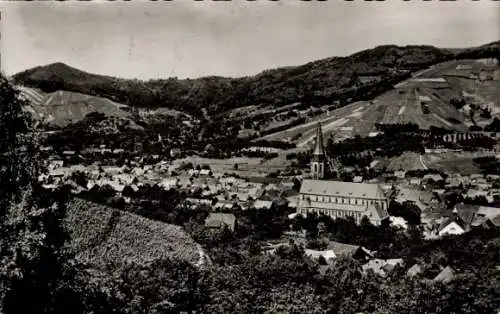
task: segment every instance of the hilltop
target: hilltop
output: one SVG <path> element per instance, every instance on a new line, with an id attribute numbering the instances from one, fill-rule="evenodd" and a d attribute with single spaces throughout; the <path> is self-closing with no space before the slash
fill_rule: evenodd
<path id="1" fill-rule="evenodd" d="M 221 114 L 231 109 L 254 105 L 265 105 L 282 106 L 297 102 L 301 102 L 306 105 L 330 104 L 334 101 L 366 100 L 390 88 L 396 83 L 408 77 L 411 73 L 441 62 L 458 58 L 497 57 L 500 50 L 500 42 L 496 42 L 478 47 L 455 50 L 438 48 L 430 46 L 408 46 L 402 47 L 387 45 L 365 50 L 346 57 L 333 57 L 312 62 L 299 66 L 278 68 L 264 71 L 257 75 L 239 78 L 230 78 L 213 76 L 194 79 L 178 79 L 174 78 L 144 81 L 133 79 L 124 79 L 88 73 L 61 63 L 57 63 L 36 67 L 12 76 L 16 84 L 39 89 L 47 93 L 63 90 L 107 98 L 115 102 L 130 106 L 136 106 L 154 109 L 164 107 L 200 116 L 205 108 L 210 115 Z"/>

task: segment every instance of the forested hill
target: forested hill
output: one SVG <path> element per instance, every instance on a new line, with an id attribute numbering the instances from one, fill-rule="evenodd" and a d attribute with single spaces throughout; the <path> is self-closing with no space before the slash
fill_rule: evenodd
<path id="1" fill-rule="evenodd" d="M 367 98 L 390 87 L 395 83 L 409 76 L 413 72 L 443 61 L 458 58 L 500 57 L 500 41 L 478 47 L 463 49 L 441 49 L 430 46 L 410 46 L 400 47 L 392 45 L 381 46 L 359 52 L 347 57 L 334 57 L 311 62 L 304 65 L 267 70 L 255 76 L 238 78 L 208 77 L 181 80 L 174 78 L 144 81 L 133 79 L 123 79 L 88 73 L 60 63 L 36 67 L 17 74 L 13 77 L 16 84 L 39 88 L 47 92 L 64 90 L 108 98 L 114 101 L 128 105 L 154 108 L 166 107 L 201 116 L 201 108 L 206 108 L 209 114 L 216 114 L 234 108 L 250 105 L 282 105 L 298 102 L 309 104 L 330 104 L 333 100 L 345 101 L 350 98 L 354 99 Z"/>

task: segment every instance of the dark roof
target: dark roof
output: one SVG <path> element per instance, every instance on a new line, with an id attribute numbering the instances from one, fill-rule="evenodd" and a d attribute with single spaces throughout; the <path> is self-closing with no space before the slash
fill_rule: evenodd
<path id="1" fill-rule="evenodd" d="M 478 205 L 462 204 L 458 204 L 455 206 L 458 215 L 465 225 L 470 225 L 474 219 L 474 218 L 479 210 L 480 206 Z"/>
<path id="2" fill-rule="evenodd" d="M 343 197 L 362 198 L 369 199 L 386 200 L 384 192 L 379 184 L 357 183 L 339 181 L 329 180 L 317 180 L 305 179 L 302 183 L 300 191 L 301 194 L 308 194 L 321 195 L 333 197 Z"/>
<path id="3" fill-rule="evenodd" d="M 456 222 L 463 230 L 467 230 L 467 226 L 462 219 L 458 216 L 452 216 L 454 217 L 450 217 L 443 221 L 438 228 L 437 232 L 438 232 L 442 231 L 445 227 L 454 222 Z"/>
<path id="4" fill-rule="evenodd" d="M 351 256 L 355 254 L 360 248 L 360 246 L 347 244 L 336 242 L 331 241 L 328 246 L 328 250 L 333 250 L 336 256 L 347 255 L 347 256 Z"/>

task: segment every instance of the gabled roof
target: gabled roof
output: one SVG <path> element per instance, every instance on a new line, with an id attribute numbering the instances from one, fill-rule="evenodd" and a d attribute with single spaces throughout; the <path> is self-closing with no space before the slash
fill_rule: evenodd
<path id="1" fill-rule="evenodd" d="M 409 269 L 408 270 L 406 274 L 408 275 L 406 276 L 412 277 L 422 273 L 422 268 L 419 264 L 415 264 Z"/>
<path id="2" fill-rule="evenodd" d="M 371 204 L 373 205 L 368 205 L 368 209 L 370 214 L 369 219 L 372 220 L 372 219 L 377 220 L 382 220 L 386 218 L 389 218 L 389 215 L 387 211 L 378 204 Z"/>
<path id="3" fill-rule="evenodd" d="M 320 257 L 321 256 L 327 260 L 331 259 L 336 258 L 336 255 L 333 250 L 328 250 L 320 251 L 316 250 L 306 249 L 305 252 L 306 255 L 312 258 L 316 259 Z"/>
<path id="4" fill-rule="evenodd" d="M 454 278 L 455 274 L 454 270 L 449 266 L 448 266 L 442 270 L 433 280 L 434 281 L 442 282 L 443 283 L 447 283 L 451 281 Z"/>
<path id="5" fill-rule="evenodd" d="M 348 197 L 356 198 L 379 199 L 386 199 L 382 189 L 379 184 L 357 183 L 326 180 L 313 180 L 307 179 L 302 182 L 300 190 L 300 194 L 311 194 L 327 196 Z"/>
<path id="6" fill-rule="evenodd" d="M 453 223 L 455 223 L 466 232 L 467 228 L 463 220 L 459 217 L 449 217 L 449 218 L 444 220 L 440 225 L 438 228 L 437 232 L 439 233 L 440 232 L 449 225 Z"/>
<path id="7" fill-rule="evenodd" d="M 328 246 L 328 249 L 333 251 L 337 257 L 340 256 L 353 256 L 358 250 L 362 248 L 361 246 L 355 245 L 346 244 L 338 242 L 331 241 Z"/>

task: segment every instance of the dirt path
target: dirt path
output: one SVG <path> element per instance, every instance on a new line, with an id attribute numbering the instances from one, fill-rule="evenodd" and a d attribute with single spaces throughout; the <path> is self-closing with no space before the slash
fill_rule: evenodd
<path id="1" fill-rule="evenodd" d="M 426 171 L 428 168 L 423 161 L 422 156 L 423 155 L 419 155 L 419 159 L 421 164 L 422 164 L 422 166 Z"/>

